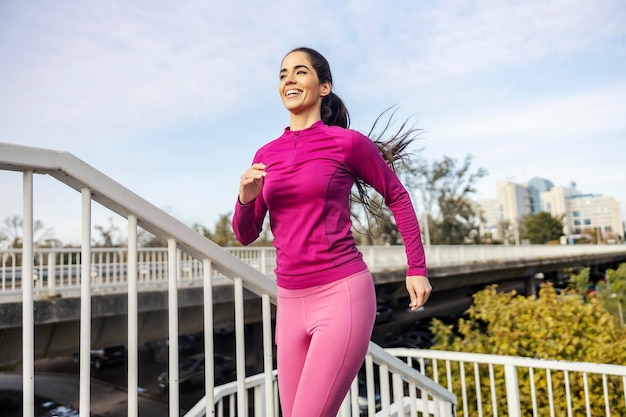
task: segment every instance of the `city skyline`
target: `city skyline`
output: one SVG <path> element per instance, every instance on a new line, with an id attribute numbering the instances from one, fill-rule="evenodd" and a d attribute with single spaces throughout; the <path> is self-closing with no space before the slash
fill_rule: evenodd
<path id="1" fill-rule="evenodd" d="M 392 7 L 380 1 L 339 4 L 329 1 L 298 3 L 283 1 L 254 5 L 238 0 L 216 6 L 199 0 L 175 5 L 165 1 L 91 4 L 44 1 L 36 3 L 10 2 L 0 6 L 0 61 L 0 77 L 0 141 L 69 152 L 187 224 L 199 223 L 212 228 L 220 215 L 233 211 L 239 178 L 260 146 L 278 136 L 289 120 L 277 94 L 279 61 L 293 47 L 312 46 L 327 56 L 333 70 L 334 88 L 350 109 L 353 129 L 367 132 L 378 114 L 391 106 L 398 106 L 397 121 L 409 118 L 424 132 L 412 148 L 430 162 L 449 156 L 461 162 L 468 154 L 473 156 L 472 168 L 485 168 L 490 174 L 479 181 L 473 200 L 494 198 L 498 181 L 526 182 L 536 176 L 566 187 L 573 180 L 582 192 L 611 196 L 618 200 L 626 219 L 626 170 L 622 169 L 626 146 L 626 3 L 608 0 L 591 3 L 581 1 L 419 2 L 399 1 Z M 45 179 L 37 180 L 43 206 L 36 214 L 62 241 L 74 226 L 80 198 Z M 0 219 L 21 213 L 21 186 L 18 176 L 0 172 L 4 195 L 0 209 Z M 112 215 L 95 208 L 94 222 L 101 225 Z"/>

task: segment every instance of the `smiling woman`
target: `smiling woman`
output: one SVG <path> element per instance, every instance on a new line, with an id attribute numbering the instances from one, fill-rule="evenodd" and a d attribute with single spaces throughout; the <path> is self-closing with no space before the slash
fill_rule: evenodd
<path id="1" fill-rule="evenodd" d="M 233 229 L 238 240 L 247 246 L 259 237 L 268 212 L 277 253 L 276 274 L 278 287 L 276 333 L 278 376 L 282 412 L 285 417 L 323 417 L 336 415 L 342 402 L 362 364 L 368 347 L 376 317 L 376 297 L 372 278 L 352 235 L 350 201 L 354 184 L 366 184 L 378 191 L 393 214 L 405 245 L 408 262 L 406 284 L 414 310 L 426 302 L 431 292 L 417 218 L 408 193 L 388 163 L 395 160 L 393 152 L 382 155 L 379 147 L 367 136 L 349 128 L 349 114 L 342 100 L 332 92 L 333 82 L 328 61 L 314 49 L 297 48 L 286 55 L 280 65 L 278 93 L 290 116 L 290 123 L 281 136 L 257 151 L 251 166 L 240 178 L 239 195 L 233 218 Z"/>

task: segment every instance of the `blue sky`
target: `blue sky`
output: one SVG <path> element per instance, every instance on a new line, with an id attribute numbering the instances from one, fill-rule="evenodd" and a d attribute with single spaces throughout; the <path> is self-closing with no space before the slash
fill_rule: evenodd
<path id="1" fill-rule="evenodd" d="M 461 160 L 471 153 L 474 167 L 484 167 L 490 174 L 479 182 L 476 199 L 495 197 L 497 180 L 523 182 L 539 175 L 560 186 L 576 181 L 579 191 L 614 196 L 626 208 L 626 3 L 622 0 L 488 1 L 240 1 L 54 1 L 0 2 L 0 141 L 68 151 L 186 223 L 213 226 L 219 215 L 233 210 L 239 179 L 258 147 L 279 135 L 289 120 L 277 93 L 279 63 L 288 50 L 303 45 L 320 50 L 332 64 L 335 91 L 347 102 L 354 129 L 367 131 L 379 112 L 397 104 L 399 119 L 409 117 L 425 132 L 415 146 L 428 161 L 439 160 L 445 155 Z M 45 179 L 37 179 L 39 206 L 34 214 L 66 242 L 75 239 L 80 198 Z M 21 212 L 19 176 L 0 173 L 3 190 L 0 219 Z M 94 221 L 103 225 L 110 215 L 95 208 Z"/>

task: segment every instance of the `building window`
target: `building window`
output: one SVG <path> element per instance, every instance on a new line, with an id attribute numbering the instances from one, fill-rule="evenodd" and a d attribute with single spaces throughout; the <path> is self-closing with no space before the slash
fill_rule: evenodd
<path id="1" fill-rule="evenodd" d="M 574 225 L 576 226 L 580 226 L 580 220 L 574 220 Z"/>
<path id="2" fill-rule="evenodd" d="M 604 228 L 605 232 L 612 232 L 612 227 L 610 226 L 605 226 Z"/>
<path id="3" fill-rule="evenodd" d="M 574 210 L 576 211 L 573 211 L 573 216 L 576 217 L 580 217 L 580 212 L 578 210 Z"/>
<path id="4" fill-rule="evenodd" d="M 584 224 L 586 225 L 590 225 L 591 223 L 590 219 L 584 219 Z"/>

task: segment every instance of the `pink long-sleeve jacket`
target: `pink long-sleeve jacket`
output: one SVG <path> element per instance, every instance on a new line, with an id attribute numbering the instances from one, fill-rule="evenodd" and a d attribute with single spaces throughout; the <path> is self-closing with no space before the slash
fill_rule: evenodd
<path id="1" fill-rule="evenodd" d="M 405 245 L 408 265 L 407 275 L 427 275 L 425 256 L 418 223 L 408 192 L 382 157 L 375 144 L 368 138 L 359 132 L 334 126 L 326 126 L 320 120 L 308 128 L 298 131 L 285 130 L 282 136 L 259 149 L 252 162 L 266 164 L 266 174 L 261 192 L 254 201 L 244 205 L 237 201 L 232 224 L 237 239 L 246 246 L 258 238 L 268 211 L 277 255 L 277 286 L 290 289 L 306 288 L 331 282 L 364 270 L 366 265 L 351 232 L 349 197 L 356 178 L 360 178 L 379 192 L 392 213 Z"/>

